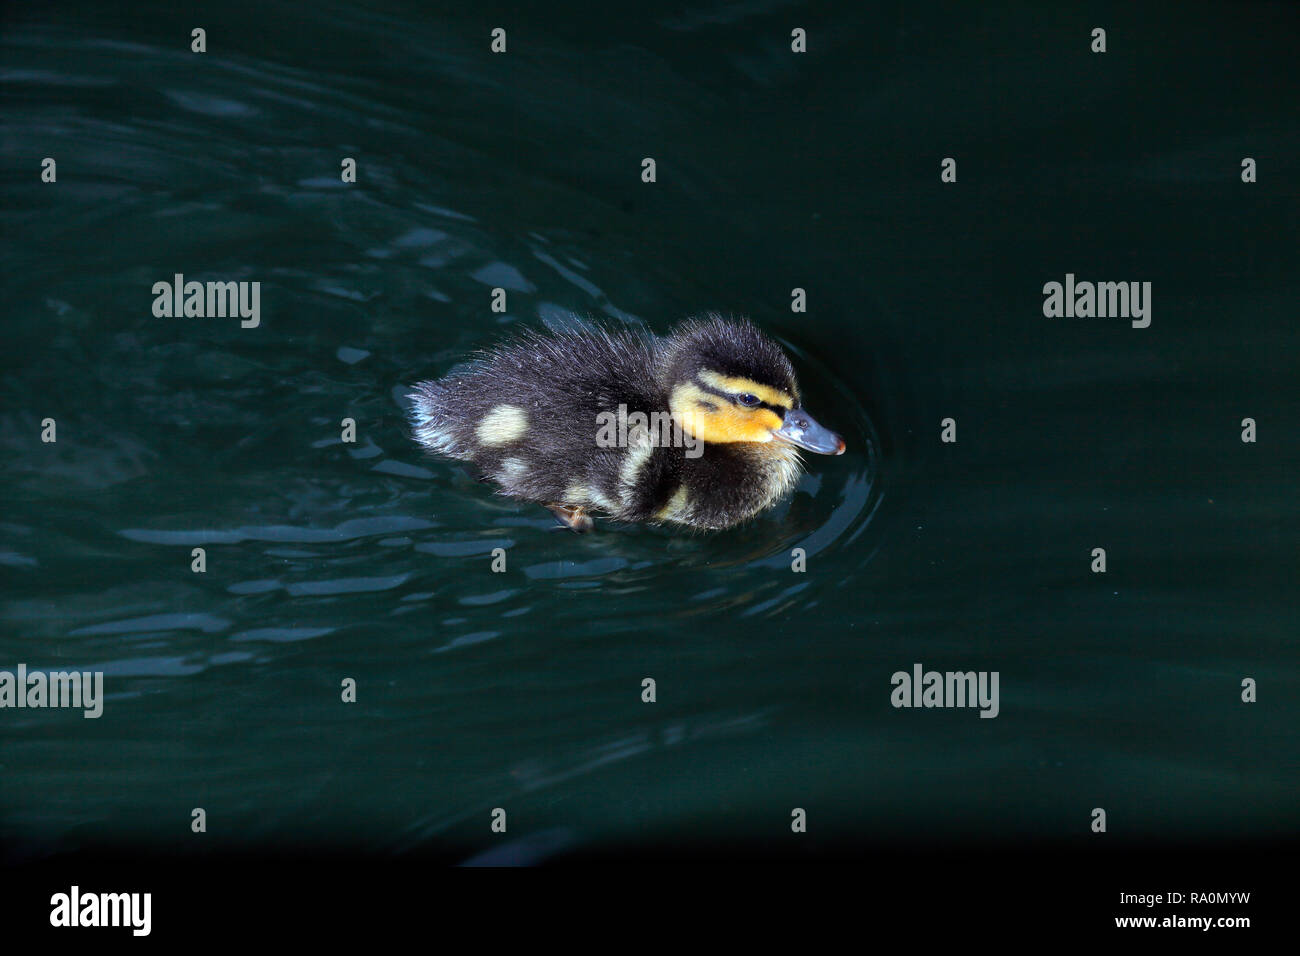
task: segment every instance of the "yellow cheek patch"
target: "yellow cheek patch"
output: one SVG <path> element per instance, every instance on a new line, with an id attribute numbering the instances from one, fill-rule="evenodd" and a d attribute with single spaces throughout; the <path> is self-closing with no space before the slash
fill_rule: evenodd
<path id="1" fill-rule="evenodd" d="M 733 394 L 748 393 L 754 395 L 765 403 L 788 409 L 793 407 L 794 401 L 791 396 L 782 391 L 741 376 L 725 376 L 709 370 L 701 370 L 697 375 L 698 380 L 714 388 Z"/>
<path id="2" fill-rule="evenodd" d="M 772 440 L 772 432 L 781 427 L 782 421 L 779 416 L 767 409 L 742 410 L 733 406 L 725 406 L 717 412 L 700 410 L 705 423 L 704 433 L 696 436 L 706 441 L 723 442 L 767 442 Z"/>
<path id="3" fill-rule="evenodd" d="M 528 416 L 524 409 L 517 406 L 503 404 L 494 407 L 486 414 L 477 427 L 476 432 L 478 439 L 483 445 L 492 446 L 504 445 L 517 440 L 528 430 Z"/>
<path id="4" fill-rule="evenodd" d="M 768 442 L 772 440 L 772 432 L 782 426 L 782 420 L 776 413 L 764 408 L 747 409 L 736 406 L 693 385 L 687 384 L 674 389 L 671 399 L 672 412 L 686 432 L 703 441 L 720 443 L 741 442 Z"/>

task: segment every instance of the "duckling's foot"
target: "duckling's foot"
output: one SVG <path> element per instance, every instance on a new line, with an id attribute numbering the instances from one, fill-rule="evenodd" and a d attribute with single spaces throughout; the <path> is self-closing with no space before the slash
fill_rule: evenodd
<path id="1" fill-rule="evenodd" d="M 561 524 L 576 533 L 586 533 L 592 530 L 594 523 L 592 518 L 586 514 L 582 506 L 568 505 L 557 503 L 546 505 Z"/>

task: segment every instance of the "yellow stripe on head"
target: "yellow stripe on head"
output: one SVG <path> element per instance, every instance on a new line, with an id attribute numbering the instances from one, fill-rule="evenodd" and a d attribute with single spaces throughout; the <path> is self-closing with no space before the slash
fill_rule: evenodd
<path id="1" fill-rule="evenodd" d="M 727 376 L 705 369 L 698 372 L 697 378 L 705 384 L 730 394 L 748 393 L 756 396 L 764 403 L 788 409 L 793 407 L 795 399 L 784 391 L 762 384 L 743 376 Z"/>

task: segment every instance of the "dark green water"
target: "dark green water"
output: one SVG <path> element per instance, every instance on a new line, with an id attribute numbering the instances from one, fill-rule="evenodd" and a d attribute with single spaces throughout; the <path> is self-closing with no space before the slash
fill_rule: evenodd
<path id="1" fill-rule="evenodd" d="M 723 841 L 788 852 L 791 807 L 809 811 L 808 849 L 900 838 L 1087 841 L 1094 806 L 1119 840 L 1286 836 L 1297 828 L 1297 348 L 1300 116 L 1292 8 L 1093 5 L 1084 13 L 1046 13 L 1031 5 L 954 12 L 910 4 L 843 12 L 756 0 L 554 15 L 462 6 L 228 3 L 191 15 L 166 4 L 9 9 L 3 28 L 3 235 L 6 267 L 0 422 L 5 487 L 1 667 L 103 670 L 108 698 L 98 721 L 67 711 L 0 710 L 0 838 L 48 850 L 106 843 L 188 847 L 191 809 L 207 809 L 209 845 L 359 847 L 529 859 L 619 845 L 686 848 Z M 574 312 L 666 326 L 705 309 L 747 314 L 791 345 L 811 410 L 851 444 L 844 458 L 815 460 L 790 503 L 737 532 L 695 536 L 608 525 L 586 538 L 555 531 L 544 511 L 495 499 L 453 465 L 424 458 L 409 439 L 399 395 L 510 327 Z M 915 664 L 1000 672 L 1000 714 L 892 708 L 890 676 Z M 1043 317 L 1042 286 L 1065 277 L 1152 282 L 1152 321 Z M 261 321 L 154 317 L 152 284 L 186 278 L 261 281 Z M 488 831 L 492 808 L 509 811 L 509 839 Z M 508 314 L 488 310 L 491 287 L 508 288 Z M 508 54 L 488 52 L 492 27 L 508 29 Z M 790 53 L 791 27 L 809 30 L 809 53 Z M 1087 50 L 1095 25 L 1109 29 L 1107 54 Z M 939 183 L 944 156 L 958 159 L 958 183 Z M 207 28 L 208 53 L 189 52 L 193 26 Z M 341 158 L 358 159 L 358 182 L 340 182 Z M 1243 156 L 1258 160 L 1259 182 L 1240 182 Z M 357 421 L 358 443 L 338 441 L 343 417 Z M 808 313 L 790 312 L 792 288 L 807 289 Z M 57 159 L 57 183 L 39 181 L 44 156 Z M 1240 701 L 1244 677 L 1258 681 L 1258 704 Z M 1107 549 L 1107 573 L 1089 571 L 1094 547 Z M 1241 442 L 1242 418 L 1257 419 L 1258 442 Z M 40 442 L 42 419 L 56 419 L 58 443 Z M 807 573 L 789 570 L 793 547 L 807 550 Z M 657 159 L 658 182 L 640 182 L 645 156 Z M 658 702 L 641 702 L 642 678 L 657 680 Z M 507 549 L 507 572 L 489 570 L 494 547 Z M 357 681 L 357 703 L 340 702 L 342 679 Z"/>

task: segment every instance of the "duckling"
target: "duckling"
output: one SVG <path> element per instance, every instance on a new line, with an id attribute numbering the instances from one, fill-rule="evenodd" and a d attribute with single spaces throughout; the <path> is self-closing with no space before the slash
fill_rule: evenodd
<path id="1" fill-rule="evenodd" d="M 731 527 L 773 506 L 794 488 L 801 470 L 800 449 L 827 456 L 844 454 L 845 441 L 821 425 L 803 408 L 792 364 L 781 348 L 747 320 L 711 315 L 679 325 L 668 337 L 622 328 L 589 327 L 558 331 L 526 330 L 438 380 L 418 383 L 409 397 L 415 439 L 433 453 L 470 462 L 506 496 L 546 505 L 564 525 L 577 532 L 590 531 L 594 512 L 618 521 L 682 525 L 711 531 Z"/>

